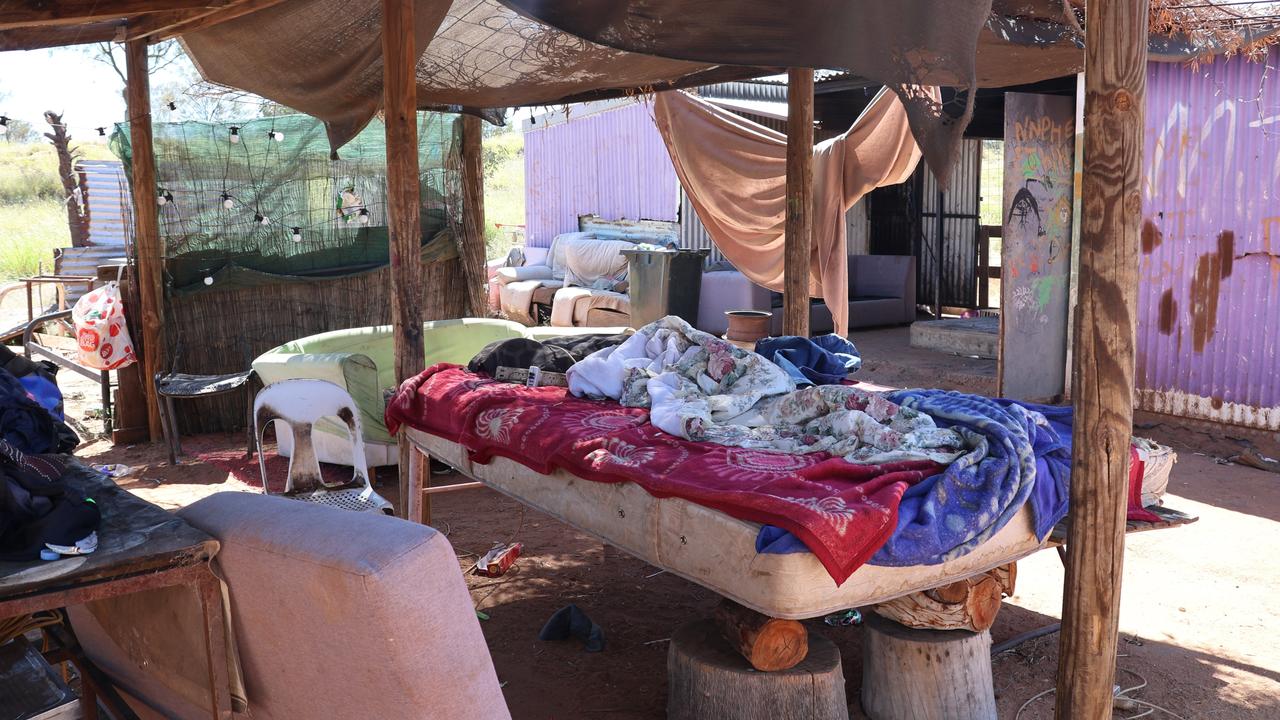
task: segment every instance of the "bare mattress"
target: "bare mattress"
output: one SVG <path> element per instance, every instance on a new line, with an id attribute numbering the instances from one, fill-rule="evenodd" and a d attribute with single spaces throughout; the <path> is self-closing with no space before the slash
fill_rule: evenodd
<path id="1" fill-rule="evenodd" d="M 964 556 L 936 565 L 892 567 L 863 564 L 839 587 L 818 559 L 811 553 L 759 554 L 755 544 L 761 525 L 677 497 L 657 498 L 633 482 L 600 482 L 588 480 L 560 468 L 546 475 L 505 457 L 494 457 L 486 464 L 473 463 L 462 444 L 406 426 L 407 436 L 417 449 L 496 490 L 654 565 L 705 587 L 725 597 L 770 616 L 789 619 L 809 618 L 848 608 L 880 603 L 913 592 L 943 585 L 1025 557 L 1047 545 L 1034 536 L 1029 509 L 1025 507 L 995 535 Z"/>

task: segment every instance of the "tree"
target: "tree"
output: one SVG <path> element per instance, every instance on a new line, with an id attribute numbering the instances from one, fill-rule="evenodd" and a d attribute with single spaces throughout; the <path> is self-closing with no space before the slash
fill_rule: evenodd
<path id="1" fill-rule="evenodd" d="M 4 139 L 12 143 L 19 144 L 23 144 L 35 142 L 39 139 L 39 134 L 31 124 L 23 120 L 12 117 L 7 117 L 7 131 L 4 136 Z M 9 93 L 0 90 L 0 102 L 7 100 Z"/>
<path id="2" fill-rule="evenodd" d="M 54 147 L 59 161 L 58 175 L 65 194 L 64 205 L 66 210 L 71 240 L 73 247 L 82 247 L 89 244 L 87 234 L 86 219 L 82 213 L 84 194 L 83 182 L 80 176 L 74 169 L 74 161 L 80 157 L 78 149 L 70 146 L 70 140 L 62 115 L 51 111 L 45 111 L 44 118 L 52 130 L 44 135 Z"/>
<path id="3" fill-rule="evenodd" d="M 121 93 L 124 97 L 128 78 L 125 64 L 124 45 L 119 43 L 103 42 L 86 46 L 85 50 L 92 59 L 102 63 L 112 69 L 121 80 Z M 147 52 L 149 73 L 154 74 L 186 58 L 180 44 L 175 40 L 167 40 L 148 46 Z M 169 101 L 160 99 L 153 91 L 153 104 L 158 100 L 161 106 Z M 125 120 L 128 120 L 127 110 Z"/>

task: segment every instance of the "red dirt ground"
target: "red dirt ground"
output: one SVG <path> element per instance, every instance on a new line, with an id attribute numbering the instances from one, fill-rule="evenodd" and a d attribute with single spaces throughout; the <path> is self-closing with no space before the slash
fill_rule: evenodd
<path id="1" fill-rule="evenodd" d="M 511 575 L 495 580 L 468 575 L 474 600 L 491 619 L 481 623 L 509 706 L 516 720 L 563 718 L 661 719 L 665 712 L 667 639 L 680 624 L 708 614 L 717 600 L 711 592 L 645 564 L 492 491 L 481 489 L 435 496 L 434 523 L 451 538 L 463 569 L 495 542 L 515 539 L 524 542 L 524 554 Z M 1172 476 L 1166 504 L 1202 517 L 1194 526 L 1130 536 L 1126 555 L 1118 684 L 1149 683 L 1133 696 L 1163 706 L 1188 719 L 1280 719 L 1280 645 L 1275 641 L 1280 619 L 1280 476 L 1247 467 L 1218 464 L 1212 456 L 1196 454 L 1198 434 L 1166 421 L 1142 432 L 1175 445 L 1181 456 Z M 866 379 L 897 386 L 928 385 L 990 393 L 995 363 L 906 348 L 905 328 L 857 333 L 853 338 L 868 359 L 863 375 Z M 217 466 L 195 462 L 168 468 L 160 445 L 113 448 L 100 440 L 77 453 L 92 463 L 125 463 L 135 468 L 121 485 L 162 506 L 179 507 L 215 491 L 252 489 Z M 1006 601 L 991 633 L 995 643 L 1058 620 L 1064 575 L 1056 553 L 1044 551 L 1020 563 L 1017 593 Z M 1015 718 L 1020 705 L 1054 684 L 1058 636 L 1050 634 L 994 659 L 994 676 L 1001 718 Z M 606 651 L 589 655 L 573 642 L 540 642 L 535 638 L 544 621 L 557 609 L 572 601 L 605 630 Z M 811 625 L 841 647 L 852 718 L 863 718 L 857 702 L 861 668 L 860 628 L 830 628 L 816 621 Z M 242 434 L 183 439 L 188 451 L 243 448 Z M 1021 720 L 1052 717 L 1052 697 L 1042 697 L 1028 707 Z M 380 475 L 379 492 L 395 502 L 396 486 L 390 473 Z"/>

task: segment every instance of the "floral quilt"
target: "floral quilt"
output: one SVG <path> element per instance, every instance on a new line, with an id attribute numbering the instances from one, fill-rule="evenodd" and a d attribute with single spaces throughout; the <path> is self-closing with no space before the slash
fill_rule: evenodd
<path id="1" fill-rule="evenodd" d="M 581 397 L 614 399 L 626 407 L 649 408 L 653 425 L 677 437 L 735 447 L 798 454 L 820 452 L 840 456 L 850 462 L 878 463 L 920 459 L 949 463 L 965 451 L 965 438 L 954 430 L 939 428 L 929 416 L 853 386 L 824 385 L 797 389 L 794 381 L 781 368 L 756 353 L 747 352 L 722 339 L 697 330 L 680 318 L 669 316 L 644 327 L 621 345 L 596 352 L 572 367 L 568 373 L 570 392 Z"/>

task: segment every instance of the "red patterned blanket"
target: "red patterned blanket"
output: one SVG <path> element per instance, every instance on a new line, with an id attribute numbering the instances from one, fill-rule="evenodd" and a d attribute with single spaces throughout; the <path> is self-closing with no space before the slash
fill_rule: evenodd
<path id="1" fill-rule="evenodd" d="M 529 387 L 494 381 L 449 364 L 439 364 L 403 384 L 387 406 L 386 424 L 394 434 L 402 424 L 463 444 L 473 461 L 484 464 L 496 456 L 507 457 L 543 474 L 561 468 L 583 478 L 601 482 L 635 482 L 657 498 L 678 497 L 741 519 L 782 527 L 802 540 L 840 585 L 886 541 L 896 525 L 898 506 L 905 488 L 944 469 L 932 461 L 906 461 L 875 465 L 853 464 L 824 453 L 796 455 L 686 441 L 653 428 L 644 409 L 624 407 L 614 402 L 579 399 L 560 387 Z"/>

